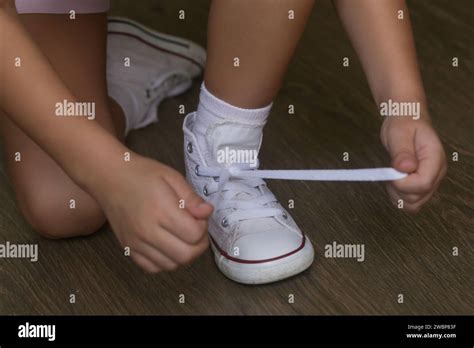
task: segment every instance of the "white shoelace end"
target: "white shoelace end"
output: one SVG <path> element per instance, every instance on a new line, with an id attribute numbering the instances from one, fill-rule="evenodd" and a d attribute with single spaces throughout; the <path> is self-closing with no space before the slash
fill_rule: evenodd
<path id="1" fill-rule="evenodd" d="M 405 178 L 408 174 L 389 167 L 390 168 L 380 168 L 360 169 L 348 170 L 352 173 L 352 178 L 347 181 L 390 181 L 399 180 Z"/>
<path id="2" fill-rule="evenodd" d="M 341 169 L 305 170 L 245 170 L 233 169 L 232 176 L 247 177 L 267 179 L 298 180 L 317 181 L 390 181 L 404 179 L 408 174 L 397 171 L 393 168 L 367 168 L 365 169 Z"/>

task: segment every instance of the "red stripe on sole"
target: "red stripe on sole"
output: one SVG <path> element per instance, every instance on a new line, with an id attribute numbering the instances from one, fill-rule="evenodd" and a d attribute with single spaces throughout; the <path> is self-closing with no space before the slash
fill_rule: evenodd
<path id="1" fill-rule="evenodd" d="M 303 249 L 305 245 L 306 239 L 304 234 L 302 234 L 303 237 L 301 245 L 296 249 L 286 254 L 272 258 L 260 260 L 251 260 L 239 259 L 231 256 L 221 249 L 215 240 L 209 235 L 210 238 L 212 243 L 217 249 L 221 255 L 230 260 L 234 262 L 246 264 L 256 264 L 269 262 L 274 261 L 285 258 L 294 254 L 298 252 Z"/>

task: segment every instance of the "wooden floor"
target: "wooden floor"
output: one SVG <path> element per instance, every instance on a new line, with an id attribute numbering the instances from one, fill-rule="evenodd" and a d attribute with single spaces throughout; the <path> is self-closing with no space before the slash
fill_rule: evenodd
<path id="1" fill-rule="evenodd" d="M 283 203 L 292 198 L 296 203 L 292 213 L 299 226 L 311 237 L 316 253 L 315 262 L 309 270 L 292 279 L 265 286 L 242 286 L 227 279 L 216 269 L 210 250 L 191 266 L 171 274 L 146 275 L 124 256 L 110 229 L 105 227 L 92 237 L 55 242 L 41 239 L 27 225 L 18 212 L 3 167 L 0 173 L 0 242 L 39 243 L 39 261 L 0 259 L 0 314 L 351 314 L 474 314 L 474 237 L 474 77 L 474 3 L 470 0 L 410 0 L 418 51 L 434 123 L 444 142 L 449 158 L 454 151 L 459 152 L 459 162 L 449 161 L 448 174 L 432 203 L 417 216 L 408 216 L 392 207 L 381 184 L 296 182 L 274 181 L 268 184 Z M 379 120 L 360 66 L 329 1 L 319 0 L 282 90 L 277 99 L 265 135 L 261 157 L 264 168 L 351 168 L 389 165 L 389 159 L 378 139 Z M 139 1 L 114 1 L 113 14 L 131 17 L 160 30 L 192 39 L 204 45 L 208 1 Z M 184 104 L 189 112 L 196 108 L 199 80 L 191 91 L 183 96 L 164 102 L 160 108 L 160 123 L 131 134 L 128 141 L 133 149 L 183 171 L 181 116 L 177 112 L 179 104 Z M 366 260 L 360 263 L 353 259 L 330 259 L 324 257 L 324 245 L 334 242 L 365 244 Z M 186 10 L 186 21 L 177 21 L 178 9 Z M 345 56 L 350 58 L 351 68 L 343 68 L 340 63 Z M 288 104 L 295 104 L 295 115 L 289 117 L 286 111 Z M 350 153 L 350 163 L 342 162 L 342 154 L 345 150 Z M 459 68 L 451 67 L 451 57 L 459 57 Z M 69 304 L 70 294 L 76 294 L 76 304 Z M 185 294 L 185 304 L 179 304 L 179 294 Z M 399 293 L 404 295 L 404 304 L 397 303 Z M 293 304 L 287 303 L 290 293 L 296 298 Z M 452 256 L 453 247 L 459 248 L 459 256 Z"/>

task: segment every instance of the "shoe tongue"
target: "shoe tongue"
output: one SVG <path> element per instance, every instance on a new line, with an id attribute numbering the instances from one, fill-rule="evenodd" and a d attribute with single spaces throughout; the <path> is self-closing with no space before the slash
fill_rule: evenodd
<path id="1" fill-rule="evenodd" d="M 228 121 L 225 121 L 212 127 L 207 132 L 207 150 L 210 152 L 208 157 L 213 163 L 213 165 L 226 166 L 230 166 L 234 164 L 249 164 L 253 166 L 257 165 L 257 160 L 262 138 L 262 132 L 264 124 L 258 125 L 252 125 L 242 124 Z"/>
<path id="2" fill-rule="evenodd" d="M 251 233 L 256 230 L 255 226 L 258 226 L 259 233 L 268 232 L 273 232 L 278 229 L 282 228 L 282 226 L 275 218 L 271 217 L 262 218 L 245 220 L 240 221 L 239 227 L 239 231 L 249 231 L 246 233 Z"/>
<path id="3" fill-rule="evenodd" d="M 234 197 L 240 200 L 250 200 L 256 198 L 261 195 L 261 190 L 257 187 L 255 187 L 248 191 L 252 191 L 250 192 L 245 192 L 241 191 L 239 192 L 232 190 L 224 190 L 224 197 L 226 196 L 229 198 Z M 234 180 L 243 184 L 247 184 L 246 183 L 244 179 L 232 179 L 230 180 Z"/>
<path id="4" fill-rule="evenodd" d="M 208 157 L 209 165 L 218 166 L 229 166 L 239 164 L 250 164 L 253 168 L 258 165 L 257 160 L 263 134 L 264 123 L 260 124 L 245 124 L 227 120 L 222 120 L 206 130 L 207 135 L 206 148 L 208 152 Z M 259 189 L 255 188 L 252 193 L 242 192 L 237 193 L 234 197 L 244 200 L 249 200 L 257 197 L 261 194 Z M 233 179 L 238 181 L 245 184 L 245 180 L 239 179 Z"/>

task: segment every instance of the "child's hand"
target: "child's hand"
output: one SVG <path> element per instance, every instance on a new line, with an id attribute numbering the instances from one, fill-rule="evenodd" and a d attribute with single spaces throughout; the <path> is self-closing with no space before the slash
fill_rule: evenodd
<path id="1" fill-rule="evenodd" d="M 201 254 L 208 246 L 207 229 L 207 219 L 212 212 L 212 206 L 204 202 L 200 197 L 196 195 L 180 173 L 158 162 L 134 154 L 132 160 L 120 170 L 113 173 L 109 184 L 100 189 L 96 197 L 103 209 L 113 230 L 122 246 L 130 248 L 131 258 L 146 271 L 154 273 L 161 271 L 173 270 L 182 264 L 187 264 Z M 179 207 L 181 198 L 185 203 L 185 208 Z"/>
<path id="2" fill-rule="evenodd" d="M 389 153 L 392 159 L 392 166 L 399 171 L 409 173 L 407 177 L 401 180 L 390 182 L 387 186 L 387 190 L 392 200 L 396 204 L 400 198 L 404 201 L 404 209 L 410 212 L 417 212 L 421 209 L 422 205 L 428 201 L 437 189 L 440 183 L 441 179 L 445 176 L 447 169 L 446 157 L 441 143 L 435 131 L 429 122 L 421 119 L 417 120 L 392 117 L 385 120 L 381 129 L 381 139 L 383 144 Z"/>

